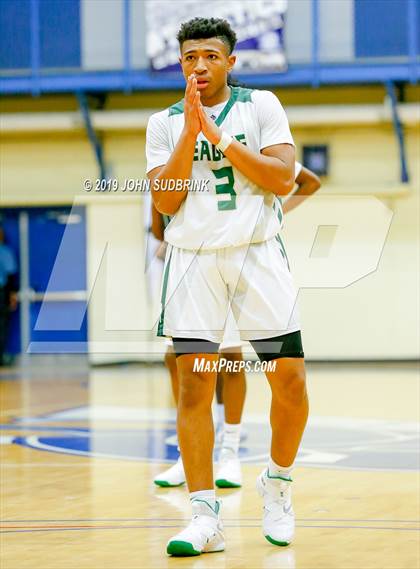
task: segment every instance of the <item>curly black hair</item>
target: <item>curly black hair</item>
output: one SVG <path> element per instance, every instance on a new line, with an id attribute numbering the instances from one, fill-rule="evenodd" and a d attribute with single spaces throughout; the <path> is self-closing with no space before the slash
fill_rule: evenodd
<path id="1" fill-rule="evenodd" d="M 181 24 L 177 37 L 180 47 L 181 47 L 185 40 L 200 39 L 205 39 L 217 37 L 223 41 L 226 45 L 228 47 L 229 55 L 232 53 L 236 44 L 237 38 L 228 21 L 220 18 L 205 18 L 197 17 Z"/>

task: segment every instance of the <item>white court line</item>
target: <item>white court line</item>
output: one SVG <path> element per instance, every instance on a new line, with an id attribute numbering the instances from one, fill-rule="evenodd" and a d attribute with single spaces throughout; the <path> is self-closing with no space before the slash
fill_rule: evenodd
<path id="1" fill-rule="evenodd" d="M 2 462 L 0 466 L 0 470 L 3 468 L 30 468 L 37 467 L 41 468 L 60 467 L 78 468 L 83 466 L 84 467 L 90 467 L 93 465 L 90 463 L 85 462 L 79 464 L 61 463 L 48 463 L 50 462 L 42 463 L 8 463 Z M 114 460 L 111 462 L 115 462 L 115 458 Z"/>

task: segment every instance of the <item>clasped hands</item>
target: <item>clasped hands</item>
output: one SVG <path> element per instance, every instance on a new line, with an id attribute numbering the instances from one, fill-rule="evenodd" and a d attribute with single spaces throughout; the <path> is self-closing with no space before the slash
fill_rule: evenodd
<path id="1" fill-rule="evenodd" d="M 188 133 L 196 137 L 201 132 L 211 144 L 217 145 L 221 139 L 222 135 L 222 130 L 216 125 L 214 121 L 207 116 L 201 103 L 200 92 L 197 87 L 197 80 L 194 74 L 193 74 L 188 77 L 184 101 L 184 106 L 185 128 Z"/>

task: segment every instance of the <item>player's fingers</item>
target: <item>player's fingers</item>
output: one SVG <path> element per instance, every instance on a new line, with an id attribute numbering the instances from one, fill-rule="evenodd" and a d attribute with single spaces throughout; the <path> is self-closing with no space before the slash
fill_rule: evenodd
<path id="1" fill-rule="evenodd" d="M 194 100 L 195 94 L 197 91 L 197 82 L 194 74 L 191 74 L 188 79 L 188 98 L 190 103 L 192 104 Z"/>
<path id="2" fill-rule="evenodd" d="M 191 94 L 194 98 L 197 92 L 197 81 L 194 75 L 192 76 L 191 87 Z"/>
<path id="3" fill-rule="evenodd" d="M 189 103 L 193 106 L 195 102 L 195 98 L 198 91 L 197 88 L 197 82 L 194 76 L 192 76 L 191 83 L 191 87 L 189 95 Z"/>
<path id="4" fill-rule="evenodd" d="M 201 92 L 197 91 L 194 98 L 194 106 L 198 111 L 201 104 L 200 99 L 200 93 Z"/>
<path id="5" fill-rule="evenodd" d="M 190 101 L 192 88 L 192 76 L 190 75 L 187 79 L 187 83 L 185 93 L 185 99 L 189 101 Z"/>
<path id="6" fill-rule="evenodd" d="M 199 101 L 198 104 L 198 113 L 200 118 L 202 122 L 207 122 L 208 118 L 207 114 L 205 112 L 202 103 L 201 105 L 201 101 Z"/>

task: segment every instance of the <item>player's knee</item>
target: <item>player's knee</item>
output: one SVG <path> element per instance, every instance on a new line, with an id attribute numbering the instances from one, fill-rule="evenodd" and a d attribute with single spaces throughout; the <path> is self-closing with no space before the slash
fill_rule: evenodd
<path id="1" fill-rule="evenodd" d="M 202 373 L 190 371 L 183 374 L 181 378 L 179 397 L 179 409 L 202 409 L 211 406 L 212 396 L 208 379 L 205 373 Z"/>
<path id="2" fill-rule="evenodd" d="M 298 406 L 307 398 L 306 383 L 306 378 L 303 370 L 290 370 L 289 372 L 280 378 L 278 382 L 276 382 L 277 389 L 275 389 L 273 394 L 284 402 L 289 405 Z"/>

